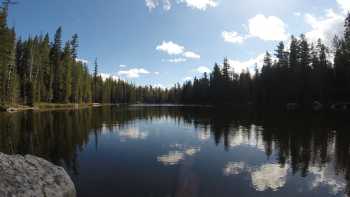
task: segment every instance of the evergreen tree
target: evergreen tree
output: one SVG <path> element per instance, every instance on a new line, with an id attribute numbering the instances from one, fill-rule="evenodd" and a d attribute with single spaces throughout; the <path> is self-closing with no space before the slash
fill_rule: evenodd
<path id="1" fill-rule="evenodd" d="M 210 79 L 210 98 L 212 103 L 219 103 L 220 101 L 219 96 L 221 92 L 221 86 L 222 76 L 220 68 L 218 64 L 215 64 L 215 65 L 211 74 Z"/>
<path id="2" fill-rule="evenodd" d="M 49 36 L 47 33 L 40 45 L 41 63 L 41 74 L 40 78 L 41 82 L 41 90 L 40 96 L 41 94 L 41 101 L 47 102 L 51 102 L 53 95 L 53 87 L 52 89 L 53 81 L 53 68 L 51 63 L 50 62 L 50 43 Z"/>
<path id="3" fill-rule="evenodd" d="M 72 38 L 72 40 L 70 44 L 71 44 L 71 51 L 73 60 L 76 61 L 77 55 L 77 50 L 79 46 L 79 44 L 78 35 L 76 34 L 74 34 Z"/>
<path id="4" fill-rule="evenodd" d="M 97 59 L 96 57 L 94 64 L 93 82 L 93 99 L 94 97 L 93 101 L 96 102 L 98 102 L 99 98 L 99 83 L 98 85 L 99 80 L 98 73 L 98 69 L 99 65 L 98 64 Z"/>
<path id="5" fill-rule="evenodd" d="M 62 51 L 62 29 L 60 26 L 56 31 L 54 38 L 54 42 L 52 45 L 50 55 L 51 66 L 53 67 L 53 101 L 58 102 L 62 102 L 63 94 L 63 89 L 64 79 L 63 75 L 65 74 L 62 65 L 61 61 Z"/>
<path id="6" fill-rule="evenodd" d="M 67 42 L 64 48 L 61 63 L 62 61 L 63 73 L 64 73 L 63 78 L 62 101 L 65 102 L 69 102 L 70 96 L 71 98 L 72 86 L 72 65 L 74 62 L 72 58 L 72 51 L 71 47 L 70 42 Z"/>
<path id="7" fill-rule="evenodd" d="M 275 56 L 277 57 L 278 61 L 278 66 L 280 67 L 284 67 L 282 68 L 288 67 L 288 52 L 285 51 L 285 46 L 283 42 L 280 42 L 277 47 Z"/>
<path id="8" fill-rule="evenodd" d="M 15 48 L 16 38 L 14 30 L 9 29 L 7 25 L 8 6 L 12 2 L 8 1 L 3 1 L 3 5 L 0 9 L 0 67 L 0 103 L 14 102 L 15 98 L 17 80 L 15 70 Z"/>

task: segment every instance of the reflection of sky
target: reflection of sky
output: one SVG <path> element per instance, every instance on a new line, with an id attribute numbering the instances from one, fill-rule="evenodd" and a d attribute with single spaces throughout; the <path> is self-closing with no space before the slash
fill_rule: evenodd
<path id="1" fill-rule="evenodd" d="M 282 167 L 277 164 L 264 164 L 257 168 L 248 165 L 244 162 L 240 161 L 241 162 L 230 162 L 224 167 L 223 172 L 224 176 L 229 176 L 241 174 L 245 172 L 249 173 L 250 175 L 253 187 L 258 191 L 264 191 L 270 189 L 276 191 L 285 185 L 286 183 L 288 168 L 288 166 Z"/>
<path id="2" fill-rule="evenodd" d="M 201 130 L 197 132 L 197 136 L 200 141 L 207 141 L 209 140 L 211 136 L 210 131 L 206 130 Z"/>
<path id="3" fill-rule="evenodd" d="M 262 138 L 262 128 L 254 125 L 253 125 L 248 129 L 240 126 L 238 129 L 233 132 L 230 133 L 229 136 L 230 147 L 235 147 L 243 145 L 247 145 L 264 151 L 264 144 Z"/>
<path id="4" fill-rule="evenodd" d="M 131 140 L 142 140 L 147 138 L 149 133 L 140 131 L 140 129 L 135 127 L 130 127 L 128 128 L 127 128 L 119 130 L 118 134 L 120 138 L 122 141 Z"/>
<path id="5" fill-rule="evenodd" d="M 291 184 L 286 185 L 289 181 L 294 184 L 296 180 L 304 185 L 302 189 L 305 192 L 317 192 L 321 189 L 328 189 L 330 195 L 337 195 L 344 191 L 346 187 L 346 181 L 343 173 L 335 174 L 335 169 L 334 164 L 328 164 L 321 168 L 315 165 L 310 162 L 307 177 L 303 180 L 297 172 L 297 177 L 288 176 L 291 172 L 290 157 L 287 158 L 286 165 L 282 166 L 278 164 L 276 160 L 279 146 L 275 146 L 274 142 L 271 143 L 273 152 L 266 162 L 264 134 L 263 128 L 259 126 L 253 125 L 246 127 L 241 126 L 233 127 L 228 134 L 229 150 L 224 150 L 214 146 L 214 134 L 210 127 L 200 127 L 194 128 L 193 124 L 175 122 L 170 118 L 155 118 L 150 122 L 144 121 L 140 124 L 135 124 L 129 125 L 125 128 L 115 128 L 117 136 L 124 142 L 131 140 L 145 140 L 141 144 L 152 143 L 154 154 L 151 156 L 152 162 L 156 162 L 166 167 L 179 165 L 182 166 L 193 158 L 197 158 L 202 162 L 195 162 L 195 168 L 205 167 L 208 171 L 220 173 L 215 177 L 219 180 L 222 178 L 228 179 L 229 177 L 244 178 L 250 182 L 249 187 L 263 193 L 263 191 L 274 191 L 283 192 L 282 188 L 285 187 L 288 191 Z M 334 158 L 335 140 L 329 141 L 327 153 L 332 161 Z M 148 129 L 140 129 L 146 125 Z M 208 166 L 207 161 L 213 162 Z M 202 151 L 200 157 L 197 154 Z M 103 130 L 108 130 L 104 126 Z M 198 176 L 202 176 L 199 172 Z M 314 151 L 312 146 L 311 151 Z"/>
<path id="6" fill-rule="evenodd" d="M 245 163 L 243 162 L 228 162 L 230 163 L 226 164 L 225 169 L 224 167 L 223 173 L 225 176 L 236 175 L 243 173 L 245 168 Z"/>
<path id="7" fill-rule="evenodd" d="M 188 146 L 180 144 L 176 144 L 174 145 L 170 145 L 170 148 L 176 149 L 178 150 L 173 150 L 168 153 L 169 154 L 162 155 L 157 157 L 157 161 L 161 162 L 164 165 L 175 165 L 179 163 L 180 161 L 184 160 L 188 157 L 194 156 L 196 154 L 200 151 L 200 148 L 191 146 L 187 147 Z"/>
<path id="8" fill-rule="evenodd" d="M 257 191 L 264 191 L 268 189 L 273 189 L 271 190 L 275 191 L 282 187 L 286 184 L 286 179 L 288 167 L 287 166 L 283 167 L 279 167 L 281 166 L 277 164 L 264 164 L 259 168 L 255 170 L 251 173 L 252 183 L 254 187 Z"/>
<path id="9" fill-rule="evenodd" d="M 287 164 L 282 167 L 282 166 L 276 163 L 273 158 L 270 163 L 253 164 L 249 164 L 249 160 L 242 161 L 228 162 L 224 166 L 222 170 L 224 176 L 232 176 L 244 174 L 250 178 L 252 187 L 257 191 L 277 191 L 284 187 L 288 181 L 287 177 L 290 167 L 291 166 Z M 263 128 L 252 124 L 249 128 L 240 126 L 230 132 L 228 136 L 229 144 L 232 148 L 243 146 L 247 146 L 255 148 L 261 152 L 258 154 L 264 154 L 265 148 L 265 143 L 263 139 Z M 321 169 L 317 167 L 309 167 L 310 176 L 313 176 L 310 183 L 310 190 L 314 190 L 319 187 L 323 187 L 325 186 L 329 188 L 331 194 L 335 195 L 345 190 L 346 183 L 342 176 L 335 175 L 334 168 L 328 167 Z M 200 147 L 182 144 L 172 144 L 168 153 L 157 157 L 157 161 L 166 166 L 172 165 L 176 165 L 190 157 L 195 156 L 200 151 Z M 210 129 L 200 129 L 193 131 L 196 134 L 194 136 L 198 142 L 207 143 L 213 143 L 209 140 L 212 138 Z M 334 155 L 334 142 L 331 142 L 329 153 Z"/>
<path id="10" fill-rule="evenodd" d="M 239 175 L 245 173 L 249 174 L 251 178 L 252 185 L 256 191 L 264 191 L 268 190 L 277 191 L 286 185 L 287 181 L 287 176 L 289 171 L 290 165 L 286 164 L 283 168 L 280 164 L 272 163 L 266 163 L 259 165 L 249 165 L 248 162 L 250 161 L 238 161 L 234 162 L 229 162 L 224 166 L 223 171 L 223 176 L 232 176 Z M 308 189 L 312 191 L 317 190 L 322 187 L 328 189 L 330 195 L 337 195 L 342 192 L 344 192 L 346 188 L 347 182 L 343 173 L 337 174 L 335 170 L 335 166 L 330 163 L 323 167 L 310 166 L 308 170 L 309 172 L 308 176 L 312 179 L 304 179 L 308 181 Z"/>
<path id="11" fill-rule="evenodd" d="M 184 153 L 179 151 L 172 151 L 168 153 L 169 154 L 159 156 L 157 157 L 157 161 L 161 162 L 164 165 L 175 165 L 179 163 L 180 161 L 184 159 Z"/>
<path id="12" fill-rule="evenodd" d="M 322 168 L 314 167 L 310 167 L 308 171 L 314 175 L 314 177 L 311 183 L 311 189 L 313 190 L 323 185 L 328 187 L 330 189 L 330 193 L 335 195 L 345 190 L 346 186 L 346 180 L 342 177 L 344 176 L 339 176 L 334 173 L 334 166 L 330 165 L 326 165 L 328 166 Z"/>

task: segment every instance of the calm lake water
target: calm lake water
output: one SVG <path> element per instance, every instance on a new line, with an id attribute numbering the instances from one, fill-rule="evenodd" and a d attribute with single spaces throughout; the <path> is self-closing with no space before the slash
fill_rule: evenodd
<path id="1" fill-rule="evenodd" d="M 300 196 L 348 196 L 350 187 L 350 125 L 349 116 L 335 116 L 315 114 L 302 116 L 297 114 L 245 113 L 225 112 L 207 108 L 175 107 L 156 107 L 105 107 L 72 111 L 27 112 L 12 114 L 0 114 L 0 151 L 10 154 L 33 154 L 47 159 L 66 168 L 76 185 L 80 197 L 98 196 L 137 197 L 225 197 L 240 196 L 244 197 L 267 196 L 295 197 Z"/>

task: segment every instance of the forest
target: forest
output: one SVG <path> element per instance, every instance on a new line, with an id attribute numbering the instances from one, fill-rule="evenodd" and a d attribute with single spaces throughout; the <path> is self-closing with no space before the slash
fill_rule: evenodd
<path id="1" fill-rule="evenodd" d="M 7 19 L 10 1 L 5 1 L 0 9 L 0 104 L 5 105 L 18 104 L 32 106 L 38 103 L 165 103 L 245 106 L 250 105 L 283 108 L 289 103 L 294 103 L 301 107 L 306 108 L 317 102 L 325 106 L 340 102 L 345 103 L 350 101 L 350 13 L 346 19 L 344 34 L 334 38 L 332 47 L 325 45 L 321 39 L 316 43 L 309 42 L 304 35 L 290 37 L 290 45 L 286 46 L 283 42 L 279 43 L 274 53 L 266 52 L 263 65 L 261 69 L 256 68 L 255 73 L 250 73 L 248 70 L 237 74 L 233 69 L 234 65 L 230 65 L 226 57 L 222 64 L 215 63 L 212 73 L 205 73 L 202 77 L 180 84 L 179 83 L 168 89 L 149 86 L 138 86 L 123 80 L 103 79 L 99 73 L 99 67 L 97 59 L 93 65 L 94 69 L 91 73 L 86 64 L 78 60 L 79 39 L 77 33 L 68 41 L 62 41 L 62 27 L 58 28 L 52 39 L 49 34 L 39 35 L 25 39 L 16 37 L 15 29 L 8 26 Z"/>

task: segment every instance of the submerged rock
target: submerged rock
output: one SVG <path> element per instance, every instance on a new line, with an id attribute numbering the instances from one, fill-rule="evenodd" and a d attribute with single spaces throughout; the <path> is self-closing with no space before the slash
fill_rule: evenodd
<path id="1" fill-rule="evenodd" d="M 76 197 L 76 191 L 72 181 L 64 169 L 45 160 L 31 155 L 22 156 L 18 155 L 6 155 L 0 152 L 0 197 Z"/>

